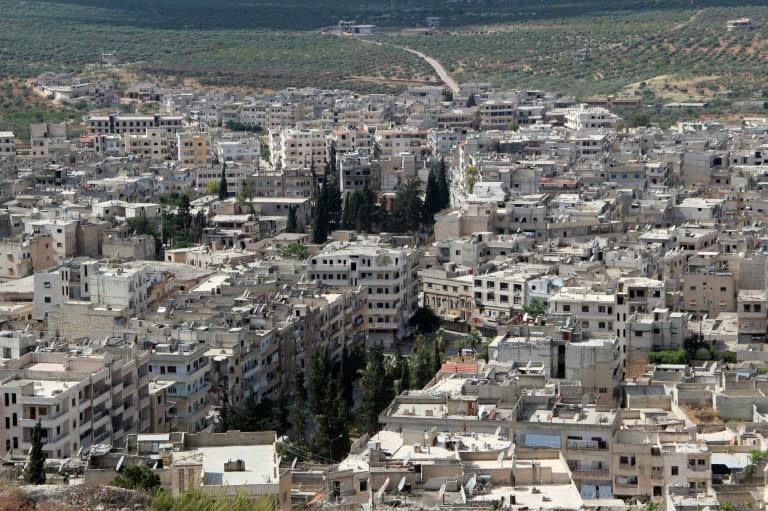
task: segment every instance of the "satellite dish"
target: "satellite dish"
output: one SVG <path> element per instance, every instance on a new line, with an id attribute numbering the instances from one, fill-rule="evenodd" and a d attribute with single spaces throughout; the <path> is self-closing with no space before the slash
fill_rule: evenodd
<path id="1" fill-rule="evenodd" d="M 406 466 L 410 463 L 412 456 L 412 452 L 408 452 L 405 457 L 402 464 L 404 465 L 402 466 Z"/>
<path id="2" fill-rule="evenodd" d="M 438 496 L 438 500 L 440 500 L 441 501 L 446 491 L 447 487 L 447 483 L 445 481 L 440 488 L 439 491 Z"/>
<path id="3" fill-rule="evenodd" d="M 294 469 L 298 459 L 299 458 L 295 457 L 291 465 L 291 470 L 293 470 Z"/>
<path id="4" fill-rule="evenodd" d="M 403 476 L 398 484 L 397 490 L 398 492 L 402 492 L 402 491 L 405 486 L 406 482 L 406 478 L 407 477 Z"/>
<path id="5" fill-rule="evenodd" d="M 494 434 L 497 438 L 500 435 L 501 431 L 501 426 L 498 426 Z"/>
<path id="6" fill-rule="evenodd" d="M 82 353 L 84 355 L 89 355 L 93 353 L 93 349 L 91 346 L 87 346 L 83 348 Z"/>
<path id="7" fill-rule="evenodd" d="M 505 452 L 503 451 L 501 451 L 498 456 L 497 461 L 500 465 L 503 463 Z"/>
<path id="8" fill-rule="evenodd" d="M 124 462 L 125 458 L 125 456 L 121 456 L 115 468 L 115 472 L 119 472 Z"/>

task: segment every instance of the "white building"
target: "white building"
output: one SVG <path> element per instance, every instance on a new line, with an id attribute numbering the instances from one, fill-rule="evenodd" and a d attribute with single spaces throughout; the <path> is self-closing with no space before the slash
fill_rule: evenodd
<path id="1" fill-rule="evenodd" d="M 383 340 L 385 347 L 406 336 L 409 331 L 409 321 L 418 306 L 418 279 L 417 274 L 418 252 L 408 249 L 379 247 L 366 241 L 347 243 L 330 243 L 321 252 L 307 260 L 307 273 L 309 278 L 331 287 L 368 287 L 368 311 L 369 338 L 373 341 Z"/>
<path id="2" fill-rule="evenodd" d="M 0 158 L 11 158 L 15 157 L 16 149 L 15 134 L 10 131 L 0 131 Z"/>

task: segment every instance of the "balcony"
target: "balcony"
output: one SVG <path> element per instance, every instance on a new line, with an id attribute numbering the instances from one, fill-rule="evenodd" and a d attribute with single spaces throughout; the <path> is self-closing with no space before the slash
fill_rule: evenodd
<path id="1" fill-rule="evenodd" d="M 609 473 L 608 467 L 601 467 L 586 465 L 579 465 L 571 468 L 573 473 L 574 477 L 578 478 L 595 477 L 599 477 L 602 475 Z"/>
<path id="2" fill-rule="evenodd" d="M 570 449 L 598 450 L 607 450 L 608 446 L 606 441 L 579 440 L 567 440 L 567 448 Z"/>

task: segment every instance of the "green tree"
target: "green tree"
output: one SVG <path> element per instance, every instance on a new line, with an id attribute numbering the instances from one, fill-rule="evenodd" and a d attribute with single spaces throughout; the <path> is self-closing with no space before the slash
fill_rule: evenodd
<path id="1" fill-rule="evenodd" d="M 226 179 L 226 163 L 223 163 L 222 166 L 221 177 L 219 182 L 218 191 L 218 196 L 219 200 L 225 200 L 228 196 L 228 187 Z"/>
<path id="2" fill-rule="evenodd" d="M 411 388 L 422 389 L 434 376 L 435 372 L 434 370 L 435 366 L 433 358 L 433 351 L 427 339 L 422 335 L 417 335 L 412 355 L 409 359 L 412 365 L 411 370 L 411 375 L 412 381 Z"/>
<path id="3" fill-rule="evenodd" d="M 433 356 L 433 369 L 435 374 L 439 373 L 442 367 L 442 362 L 440 348 L 438 339 L 434 339 L 433 342 L 434 347 Z"/>
<path id="4" fill-rule="evenodd" d="M 279 248 L 281 255 L 285 257 L 295 257 L 298 259 L 302 260 L 306 259 L 309 255 L 309 250 L 304 245 L 297 243 L 291 243 L 286 246 Z"/>
<path id="5" fill-rule="evenodd" d="M 416 327 L 419 333 L 430 333 L 436 331 L 439 326 L 440 320 L 439 318 L 430 307 L 425 305 L 416 309 L 415 313 L 410 320 L 409 324 Z"/>
<path id="6" fill-rule="evenodd" d="M 327 408 L 329 399 L 328 390 L 331 370 L 327 350 L 323 351 L 317 349 L 312 357 L 310 361 L 310 371 L 308 380 L 309 408 L 313 415 L 318 415 L 324 412 Z"/>
<path id="7" fill-rule="evenodd" d="M 400 393 L 411 388 L 411 384 L 410 365 L 408 359 L 401 356 L 400 354 L 399 358 L 400 358 L 398 366 L 399 366 L 399 377 L 397 389 L 397 392 Z"/>
<path id="8" fill-rule="evenodd" d="M 395 232 L 414 232 L 420 229 L 424 219 L 423 210 L 424 212 L 423 202 L 420 196 L 420 184 L 419 180 L 415 178 L 411 178 L 399 189 L 392 204 L 390 229 Z"/>
<path id="9" fill-rule="evenodd" d="M 219 183 L 214 181 L 208 181 L 206 184 L 204 193 L 207 195 L 218 195 L 219 191 Z"/>
<path id="10" fill-rule="evenodd" d="M 326 190 L 326 194 L 325 198 L 328 223 L 327 231 L 330 232 L 337 229 L 341 226 L 343 202 L 339 187 L 338 180 L 334 178 L 335 179 L 329 179 L 324 187 Z"/>
<path id="11" fill-rule="evenodd" d="M 305 435 L 308 416 L 306 408 L 306 401 L 307 395 L 304 383 L 304 372 L 300 369 L 295 373 L 294 383 L 292 405 L 289 414 L 289 419 L 288 438 L 293 444 L 302 448 L 306 447 Z"/>
<path id="12" fill-rule="evenodd" d="M 329 215 L 328 204 L 329 196 L 327 186 L 321 186 L 317 191 L 316 189 L 313 213 L 312 232 L 312 243 L 319 244 L 325 243 L 328 237 L 329 221 Z"/>
<path id="13" fill-rule="evenodd" d="M 29 455 L 29 459 L 23 473 L 24 481 L 28 484 L 38 485 L 45 484 L 46 480 L 45 467 L 45 462 L 46 456 L 43 450 L 42 426 L 39 418 L 31 433 L 31 450 Z"/>
<path id="14" fill-rule="evenodd" d="M 161 483 L 158 473 L 144 464 L 125 467 L 119 475 L 113 480 L 112 485 L 128 489 L 148 491 L 159 487 Z"/>
<path id="15" fill-rule="evenodd" d="M 547 307 L 545 303 L 541 301 L 537 300 L 533 300 L 530 304 L 523 305 L 522 310 L 530 316 L 535 317 L 546 313 Z"/>
<path id="16" fill-rule="evenodd" d="M 297 214 L 295 206 L 290 206 L 288 213 L 286 229 L 286 233 L 298 233 L 298 221 Z"/>
<path id="17" fill-rule="evenodd" d="M 441 158 L 438 168 L 437 177 L 437 183 L 439 199 L 439 210 L 441 210 L 450 207 L 450 190 L 447 178 L 446 168 L 444 158 Z"/>
<path id="18" fill-rule="evenodd" d="M 434 214 L 440 211 L 441 207 L 441 200 L 439 187 L 436 175 L 431 168 L 429 171 L 425 195 L 424 206 L 424 218 L 427 223 L 434 223 Z"/>
<path id="19" fill-rule="evenodd" d="M 385 383 L 388 379 L 383 345 L 380 341 L 372 345 L 364 368 L 361 372 L 361 393 L 360 402 L 357 412 L 357 425 L 360 432 L 372 434 L 379 430 L 378 416 L 389 404 L 393 397 L 392 386 Z"/>
<path id="20" fill-rule="evenodd" d="M 340 383 L 341 392 L 348 407 L 352 407 L 354 404 L 354 374 L 352 370 L 349 354 L 346 341 L 343 346 L 341 358 L 339 365 L 339 374 L 338 378 Z"/>
<path id="21" fill-rule="evenodd" d="M 475 184 L 477 180 L 478 174 L 478 169 L 474 166 L 470 166 L 465 169 L 464 173 L 465 177 L 465 184 L 467 193 L 473 193 Z"/>
<path id="22" fill-rule="evenodd" d="M 477 101 L 474 93 L 471 93 L 468 98 L 466 104 L 466 108 L 471 108 L 477 106 Z"/>

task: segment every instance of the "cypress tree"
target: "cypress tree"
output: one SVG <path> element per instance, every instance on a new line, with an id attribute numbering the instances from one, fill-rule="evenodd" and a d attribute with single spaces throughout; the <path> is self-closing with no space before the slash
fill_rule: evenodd
<path id="1" fill-rule="evenodd" d="M 352 407 L 354 404 L 353 396 L 354 376 L 350 368 L 350 364 L 348 351 L 346 342 L 344 344 L 339 369 L 339 379 L 341 391 L 345 402 L 348 407 Z"/>
<path id="2" fill-rule="evenodd" d="M 388 406 L 390 399 L 388 386 L 384 384 L 386 377 L 386 371 L 383 344 L 380 342 L 373 345 L 369 354 L 367 363 L 361 374 L 361 382 L 362 392 L 357 415 L 358 419 L 358 427 L 361 432 L 372 434 L 379 430 L 378 415 Z"/>
<path id="3" fill-rule="evenodd" d="M 298 222 L 297 218 L 296 207 L 290 205 L 288 213 L 286 229 L 286 233 L 294 233 L 298 232 Z"/>
<path id="4" fill-rule="evenodd" d="M 295 376 L 294 383 L 293 402 L 290 410 L 288 419 L 289 423 L 288 436 L 291 442 L 299 446 L 306 445 L 305 436 L 307 420 L 306 399 L 306 389 L 304 385 L 304 371 L 298 370 Z"/>
<path id="5" fill-rule="evenodd" d="M 327 201 L 328 203 L 328 194 L 326 186 L 322 186 L 316 193 L 315 206 L 314 204 L 312 231 L 313 235 L 313 243 L 321 244 L 326 242 L 328 235 L 328 231 L 329 215 Z"/>
<path id="6" fill-rule="evenodd" d="M 310 363 L 311 370 L 308 381 L 309 387 L 309 407 L 313 414 L 318 415 L 324 413 L 327 409 L 328 402 L 330 398 L 328 391 L 330 376 L 330 369 L 327 349 L 323 352 L 317 349 Z"/>
<path id="7" fill-rule="evenodd" d="M 437 184 L 439 200 L 438 202 L 439 206 L 438 211 L 450 207 L 450 191 L 446 173 L 446 170 L 444 158 L 441 158 L 438 170 L 437 179 Z"/>
<path id="8" fill-rule="evenodd" d="M 433 343 L 434 344 L 433 363 L 434 371 L 436 375 L 441 369 L 442 365 L 440 349 L 438 342 L 436 338 Z"/>
<path id="9" fill-rule="evenodd" d="M 36 485 L 45 484 L 46 480 L 46 476 L 44 467 L 46 456 L 43 450 L 42 431 L 41 421 L 39 419 L 32 431 L 31 436 L 31 450 L 28 462 L 24 470 L 23 476 L 26 483 Z"/>
<path id="10" fill-rule="evenodd" d="M 441 210 L 441 201 L 440 192 L 434 171 L 431 168 L 428 175 L 424 205 L 424 218 L 427 223 L 432 223 L 434 215 L 437 212 Z"/>
<path id="11" fill-rule="evenodd" d="M 225 200 L 228 196 L 228 187 L 226 179 L 226 162 L 222 166 L 222 171 L 220 180 L 219 184 L 218 195 L 219 200 Z"/>

